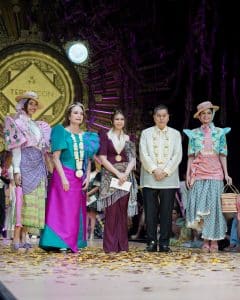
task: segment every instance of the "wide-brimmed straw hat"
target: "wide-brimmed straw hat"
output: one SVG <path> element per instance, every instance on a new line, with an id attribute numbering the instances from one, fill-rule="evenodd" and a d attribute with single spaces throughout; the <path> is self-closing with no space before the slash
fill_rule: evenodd
<path id="1" fill-rule="evenodd" d="M 43 104 L 41 103 L 40 102 L 39 98 L 37 93 L 32 91 L 27 91 L 22 94 L 17 96 L 16 96 L 15 100 L 17 101 L 15 102 L 18 102 L 23 99 L 30 99 L 35 100 L 38 104 L 38 108 L 43 108 Z"/>
<path id="2" fill-rule="evenodd" d="M 219 106 L 214 105 L 209 101 L 205 101 L 201 103 L 197 106 L 197 111 L 194 115 L 193 117 L 196 118 L 198 118 L 200 113 L 205 110 L 208 109 L 214 109 L 212 110 L 217 111 L 219 108 Z"/>

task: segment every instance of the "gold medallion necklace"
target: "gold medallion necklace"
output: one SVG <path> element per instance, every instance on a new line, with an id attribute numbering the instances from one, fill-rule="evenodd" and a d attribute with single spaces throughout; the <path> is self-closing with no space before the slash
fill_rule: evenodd
<path id="1" fill-rule="evenodd" d="M 118 153 L 115 157 L 115 159 L 118 163 L 119 162 L 122 160 L 122 156 L 119 154 Z"/>
<path id="2" fill-rule="evenodd" d="M 119 135 L 116 134 L 113 129 L 110 129 L 109 133 L 108 131 L 108 136 L 111 140 L 113 144 L 115 150 L 117 154 L 116 156 L 115 154 L 115 159 L 117 162 L 121 162 L 123 158 L 121 154 L 121 153 L 125 146 L 126 139 L 124 134 L 122 130 Z"/>
<path id="3" fill-rule="evenodd" d="M 72 132 L 71 134 L 71 137 L 73 141 L 74 159 L 75 157 L 76 165 L 76 171 L 75 173 L 76 177 L 81 178 L 83 175 L 83 166 L 84 152 L 83 135 L 84 134 L 80 133 L 78 134 L 79 138 L 79 146 L 78 144 L 75 136 Z"/>

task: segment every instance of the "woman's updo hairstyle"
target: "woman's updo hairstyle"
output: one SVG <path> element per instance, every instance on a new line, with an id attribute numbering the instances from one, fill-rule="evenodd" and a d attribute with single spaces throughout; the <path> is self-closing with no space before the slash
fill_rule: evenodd
<path id="1" fill-rule="evenodd" d="M 69 118 L 72 112 L 73 108 L 78 106 L 79 107 L 83 110 L 83 123 L 86 119 L 86 112 L 85 108 L 83 104 L 79 102 L 75 102 L 71 104 L 66 108 L 64 116 L 63 126 L 65 127 L 70 125 L 70 121 Z"/>

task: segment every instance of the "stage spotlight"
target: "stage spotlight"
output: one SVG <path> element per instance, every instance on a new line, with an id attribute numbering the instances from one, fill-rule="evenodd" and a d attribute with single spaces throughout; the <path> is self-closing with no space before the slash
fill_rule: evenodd
<path id="1" fill-rule="evenodd" d="M 80 64 L 86 61 L 88 57 L 88 50 L 86 46 L 83 43 L 76 41 L 74 42 L 70 42 L 66 44 L 66 51 L 67 55 L 71 62 L 75 63 L 76 64 Z"/>

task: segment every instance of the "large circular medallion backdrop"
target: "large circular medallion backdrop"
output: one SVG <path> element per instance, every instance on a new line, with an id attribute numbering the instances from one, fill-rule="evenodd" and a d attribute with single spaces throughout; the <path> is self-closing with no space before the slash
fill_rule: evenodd
<path id="1" fill-rule="evenodd" d="M 47 122 L 52 126 L 58 123 L 62 120 L 65 109 L 68 105 L 77 99 L 81 99 L 82 93 L 81 83 L 79 79 L 78 75 L 73 66 L 66 57 L 54 49 L 45 45 L 33 44 L 26 44 L 16 45 L 3 49 L 0 53 L 0 122 L 4 119 L 6 115 L 15 113 L 15 108 L 16 104 L 15 97 L 26 91 L 35 91 L 39 96 L 40 101 L 44 107 L 36 112 L 34 119 L 43 120 Z"/>

